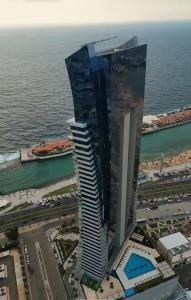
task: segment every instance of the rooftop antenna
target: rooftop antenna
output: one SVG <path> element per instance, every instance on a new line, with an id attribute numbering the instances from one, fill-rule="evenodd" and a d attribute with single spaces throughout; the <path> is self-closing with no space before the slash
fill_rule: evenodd
<path id="1" fill-rule="evenodd" d="M 112 36 L 114 37 L 104 38 L 106 39 L 97 40 L 90 42 L 86 44 L 82 44 L 81 47 L 82 47 L 88 44 L 94 44 L 94 45 L 98 43 L 100 43 L 114 39 L 118 38 L 118 36 Z"/>
<path id="2" fill-rule="evenodd" d="M 164 153 L 162 153 L 160 163 L 160 176 L 164 175 L 163 174 L 164 158 Z"/>

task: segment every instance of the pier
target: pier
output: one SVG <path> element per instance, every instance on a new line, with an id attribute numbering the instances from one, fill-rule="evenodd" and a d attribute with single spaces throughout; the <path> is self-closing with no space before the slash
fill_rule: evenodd
<path id="1" fill-rule="evenodd" d="M 26 149 L 21 149 L 20 154 L 20 161 L 23 163 L 33 161 L 39 160 L 43 160 L 52 158 L 64 156 L 69 154 L 73 153 L 74 150 L 72 149 L 65 152 L 58 153 L 56 154 L 52 154 L 44 156 L 38 156 L 34 155 L 31 151 L 31 149 L 28 149 L 24 148 Z"/>
<path id="2" fill-rule="evenodd" d="M 29 148 L 24 148 L 20 150 L 20 159 L 22 163 L 31 161 L 38 160 L 39 158 L 32 154 Z"/>
<path id="3" fill-rule="evenodd" d="M 151 133 L 162 130 L 186 124 L 191 122 L 191 106 L 187 107 L 184 107 L 177 110 L 162 114 L 158 115 L 143 116 L 143 120 L 142 133 L 145 134 Z"/>

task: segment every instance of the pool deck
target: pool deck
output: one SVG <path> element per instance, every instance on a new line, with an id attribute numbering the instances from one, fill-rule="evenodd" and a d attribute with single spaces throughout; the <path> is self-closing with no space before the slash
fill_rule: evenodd
<path id="1" fill-rule="evenodd" d="M 148 253 L 144 252 L 138 248 L 136 249 L 130 248 L 132 249 L 127 249 L 127 250 L 122 259 L 116 271 L 117 274 L 125 290 L 132 288 L 145 282 L 150 281 L 150 280 L 161 276 L 161 275 L 157 267 L 157 263 L 153 257 Z M 155 269 L 135 277 L 136 278 L 128 279 L 127 275 L 124 270 L 132 254 L 136 254 L 143 257 L 144 258 L 148 259 L 153 265 L 155 268 Z"/>
<path id="2" fill-rule="evenodd" d="M 24 148 L 20 150 L 20 158 L 21 162 L 27 162 L 37 160 L 38 158 L 30 153 L 29 149 L 25 148 Z"/>
<path id="3" fill-rule="evenodd" d="M 127 240 L 122 247 L 119 254 L 114 263 L 112 268 L 114 269 L 118 269 L 117 268 L 126 250 L 129 246 L 132 247 L 137 247 L 142 250 L 148 252 L 155 258 L 159 256 L 159 254 L 156 249 L 153 249 L 149 247 L 145 246 L 141 244 L 139 244 L 131 240 Z"/>
<path id="4" fill-rule="evenodd" d="M 118 258 L 115 263 L 115 266 L 116 272 L 125 290 L 132 288 L 145 282 L 158 277 L 162 275 L 161 274 L 157 267 L 158 263 L 156 262 L 155 258 L 159 256 L 159 254 L 156 250 L 137 243 L 133 241 L 129 240 L 125 244 L 123 248 L 123 255 L 121 252 L 121 254 Z M 136 254 L 148 260 L 152 263 L 155 268 L 155 269 L 152 270 L 140 275 L 141 276 L 136 276 L 135 278 L 129 279 L 128 278 L 125 272 L 125 268 L 132 254 Z"/>

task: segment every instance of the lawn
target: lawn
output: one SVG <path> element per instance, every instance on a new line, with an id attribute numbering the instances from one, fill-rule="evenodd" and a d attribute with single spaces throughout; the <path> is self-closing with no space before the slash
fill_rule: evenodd
<path id="1" fill-rule="evenodd" d="M 156 223 L 152 224 L 149 224 L 149 226 L 153 229 L 157 229 L 158 228 Z"/>
<path id="2" fill-rule="evenodd" d="M 0 220 L 0 226 L 7 225 L 7 226 L 15 224 L 18 222 L 27 220 L 32 219 L 45 215 L 52 215 L 54 212 L 63 211 L 64 214 L 64 210 L 67 209 L 77 208 L 77 205 L 75 204 L 66 204 L 68 205 L 63 205 L 59 207 L 49 208 L 39 211 L 34 212 L 23 216 L 22 215 L 14 218 L 4 219 Z"/>
<path id="3" fill-rule="evenodd" d="M 63 254 L 65 259 L 67 259 L 77 246 L 79 242 L 78 240 L 73 241 L 69 239 L 70 240 L 65 240 L 61 239 L 63 240 L 59 240 L 59 243 Z"/>
<path id="4" fill-rule="evenodd" d="M 96 291 L 97 291 L 100 285 L 100 282 L 97 281 L 91 278 L 86 275 L 84 275 L 82 282 L 83 284 L 87 286 Z"/>
<path id="5" fill-rule="evenodd" d="M 78 226 L 74 224 L 74 225 L 63 227 L 60 229 L 59 230 L 60 234 L 74 233 L 78 234 L 79 232 L 79 226 Z"/>
<path id="6" fill-rule="evenodd" d="M 136 292 L 142 292 L 147 289 L 155 286 L 165 281 L 163 279 L 162 277 L 158 277 L 160 278 L 156 278 L 144 283 L 140 285 L 135 287 Z"/>
<path id="7" fill-rule="evenodd" d="M 7 211 L 7 213 L 12 212 L 19 210 L 21 210 L 27 208 L 34 205 L 33 204 L 32 202 L 24 202 L 24 203 L 14 206 L 14 207 Z"/>
<path id="8" fill-rule="evenodd" d="M 138 194 L 140 196 L 154 195 L 157 194 L 167 193 L 180 192 L 188 191 L 191 186 L 190 184 L 186 184 L 184 183 L 182 184 L 178 184 L 174 186 L 175 185 L 163 186 L 162 188 L 160 187 L 153 187 L 153 189 L 145 190 L 147 189 L 139 191 Z"/>
<path id="9" fill-rule="evenodd" d="M 43 196 L 43 198 L 47 197 L 51 197 L 61 195 L 68 193 L 71 193 L 77 191 L 77 184 L 75 183 L 76 184 L 69 185 L 64 187 L 48 193 Z"/>

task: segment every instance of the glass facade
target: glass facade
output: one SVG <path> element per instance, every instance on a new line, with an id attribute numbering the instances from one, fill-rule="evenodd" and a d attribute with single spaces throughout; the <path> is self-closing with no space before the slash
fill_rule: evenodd
<path id="1" fill-rule="evenodd" d="M 66 61 L 73 97 L 75 122 L 80 123 L 86 123 L 91 133 L 91 138 L 96 158 L 96 167 L 99 180 L 99 200 L 102 213 L 102 226 L 113 227 L 117 235 L 114 242 L 119 248 L 127 237 L 132 226 L 135 222 L 136 206 L 136 192 L 140 150 L 140 143 L 141 139 L 145 81 L 146 61 L 146 45 L 137 46 L 137 40 L 135 37 L 117 48 L 104 51 L 99 53 L 95 53 L 94 44 L 88 44 L 70 56 Z M 75 136 L 80 134 L 75 131 Z M 78 142 L 75 147 L 80 147 Z"/>

